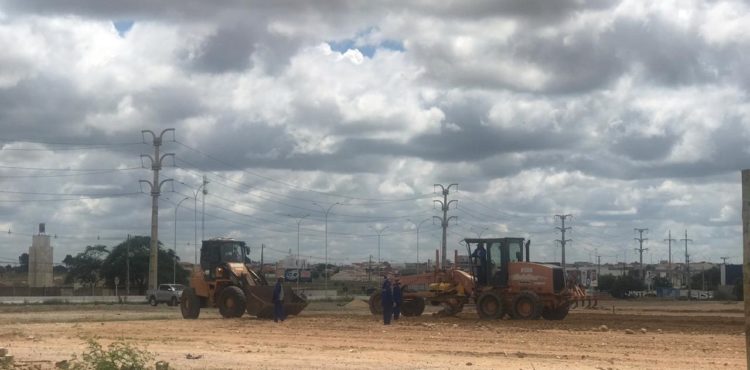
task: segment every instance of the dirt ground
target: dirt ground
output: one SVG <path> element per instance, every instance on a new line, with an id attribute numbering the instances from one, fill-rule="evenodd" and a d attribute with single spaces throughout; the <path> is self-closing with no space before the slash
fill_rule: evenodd
<path id="1" fill-rule="evenodd" d="M 203 309 L 199 320 L 183 320 L 177 308 L 163 306 L 119 305 L 0 306 L 0 347 L 6 347 L 20 365 L 45 369 L 54 367 L 54 363 L 84 352 L 86 338 L 97 338 L 103 345 L 115 340 L 123 340 L 153 353 L 156 359 L 166 361 L 175 369 L 451 369 L 459 368 L 474 369 L 739 369 L 745 367 L 745 350 L 742 303 L 653 301 L 607 302 L 602 308 L 574 310 L 564 321 L 479 321 L 471 306 L 457 317 L 441 318 L 427 314 L 417 318 L 403 318 L 389 327 L 370 314 L 362 301 L 347 303 L 313 303 L 300 316 L 292 317 L 280 324 L 248 317 L 237 319 L 222 319 L 214 309 Z"/>

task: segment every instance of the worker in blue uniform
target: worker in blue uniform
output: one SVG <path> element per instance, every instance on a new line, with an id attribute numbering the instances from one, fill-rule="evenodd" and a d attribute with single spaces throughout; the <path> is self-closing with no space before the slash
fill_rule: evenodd
<path id="1" fill-rule="evenodd" d="M 471 255 L 472 258 L 474 258 L 474 263 L 477 268 L 477 283 L 480 285 L 487 285 L 487 268 L 486 251 L 483 244 L 479 243 L 475 250 Z"/>
<path id="2" fill-rule="evenodd" d="M 398 320 L 400 316 L 400 312 L 402 300 L 402 294 L 400 282 L 398 278 L 396 278 L 392 289 L 393 295 L 393 303 L 394 301 L 393 310 L 393 320 Z"/>
<path id="3" fill-rule="evenodd" d="M 274 315 L 274 322 L 284 321 L 283 303 L 284 299 L 284 291 L 282 283 L 283 279 L 282 277 L 279 277 L 273 291 L 273 298 L 272 298 L 274 306 L 273 317 Z"/>
<path id="4" fill-rule="evenodd" d="M 391 284 L 387 275 L 384 275 L 384 279 L 381 292 L 381 300 L 383 311 L 383 315 L 384 325 L 390 325 L 393 312 L 393 304 L 394 306 L 393 298 L 393 294 Z"/>

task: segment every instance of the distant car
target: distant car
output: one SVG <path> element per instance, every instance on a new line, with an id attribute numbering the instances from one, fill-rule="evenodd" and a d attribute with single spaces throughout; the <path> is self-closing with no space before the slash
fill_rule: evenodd
<path id="1" fill-rule="evenodd" d="M 185 286 L 178 284 L 160 284 L 157 290 L 148 290 L 146 294 L 149 305 L 156 306 L 160 303 L 165 303 L 169 306 L 177 306 Z"/>

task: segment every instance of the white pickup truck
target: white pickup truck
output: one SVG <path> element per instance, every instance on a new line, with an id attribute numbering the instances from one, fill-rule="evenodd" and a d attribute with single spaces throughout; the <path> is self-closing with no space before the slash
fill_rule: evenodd
<path id="1" fill-rule="evenodd" d="M 170 306 L 174 306 L 178 305 L 180 298 L 185 287 L 180 284 L 160 284 L 157 290 L 148 290 L 146 293 L 146 297 L 150 305 L 156 306 L 160 303 L 165 303 Z"/>

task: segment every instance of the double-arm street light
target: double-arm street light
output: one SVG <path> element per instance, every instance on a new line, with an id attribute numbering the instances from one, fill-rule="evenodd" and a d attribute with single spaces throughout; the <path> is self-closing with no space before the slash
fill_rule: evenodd
<path id="1" fill-rule="evenodd" d="M 423 223 L 427 221 L 429 221 L 433 218 L 427 218 L 417 223 L 411 220 L 407 220 L 416 226 L 416 242 L 417 240 L 416 247 L 416 257 L 417 269 L 417 273 L 419 273 L 420 266 L 419 263 L 419 242 L 420 244 L 419 230 Z"/>
<path id="2" fill-rule="evenodd" d="M 473 228 L 475 227 L 470 227 L 470 230 L 477 234 L 477 238 L 480 239 L 482 235 L 489 227 L 482 227 L 480 231 L 478 232 Z"/>
<path id="3" fill-rule="evenodd" d="M 381 236 L 383 232 L 384 231 L 389 227 L 387 226 L 383 227 L 379 229 L 372 226 L 369 227 L 378 234 L 378 263 L 379 271 L 380 273 L 381 259 Z"/>
<path id="4" fill-rule="evenodd" d="M 337 202 L 330 205 L 326 210 L 323 206 L 316 202 L 311 202 L 320 208 L 324 212 L 325 220 L 325 254 L 324 277 L 324 285 L 325 295 L 327 296 L 328 292 L 327 288 L 328 278 L 328 261 L 327 250 L 328 244 L 327 233 L 328 229 L 327 222 L 328 216 L 332 208 L 337 205 L 343 205 L 343 203 Z"/>
<path id="5" fill-rule="evenodd" d="M 304 216 L 298 217 L 296 222 L 297 224 L 297 232 L 298 236 L 297 245 L 297 256 L 296 260 L 297 274 L 297 289 L 299 289 L 300 277 L 301 272 L 299 264 L 300 258 L 300 226 L 302 221 L 309 216 L 309 214 L 305 214 Z M 291 216 L 294 217 L 296 216 Z"/>
<path id="6" fill-rule="evenodd" d="M 205 196 L 207 193 L 205 187 L 208 183 L 204 177 L 203 181 L 199 187 L 193 191 L 194 207 L 194 264 L 197 265 L 197 255 L 198 257 L 197 244 L 198 246 L 197 239 L 197 196 L 201 193 L 201 189 L 204 196 L 204 210 L 205 208 Z M 183 182 L 179 182 L 186 186 L 191 186 Z M 204 213 L 203 211 L 202 216 L 203 218 Z"/>
<path id="7" fill-rule="evenodd" d="M 174 245 L 173 267 L 173 284 L 176 284 L 176 269 L 177 247 L 177 212 L 179 207 L 182 203 L 183 202 L 190 199 L 189 197 L 185 197 L 184 199 L 180 200 L 177 204 L 175 208 L 174 227 L 174 242 L 173 247 Z"/>

